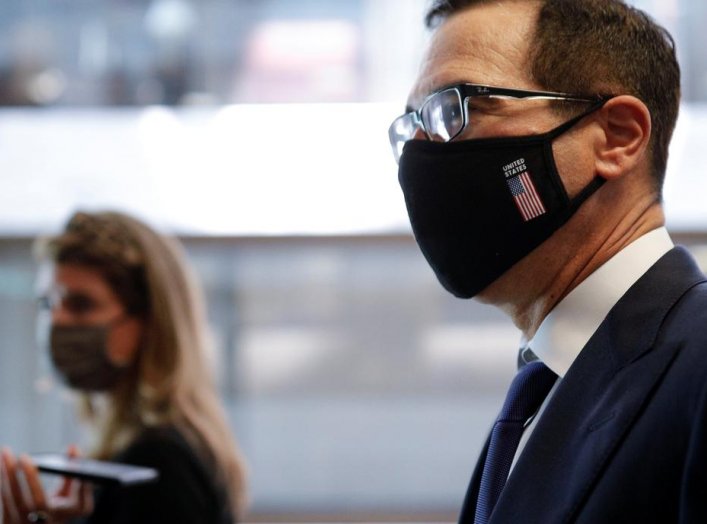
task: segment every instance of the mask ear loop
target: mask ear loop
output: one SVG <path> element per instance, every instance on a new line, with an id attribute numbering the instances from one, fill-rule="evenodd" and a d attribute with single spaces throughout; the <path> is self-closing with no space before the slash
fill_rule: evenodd
<path id="1" fill-rule="evenodd" d="M 593 180 L 588 183 L 572 200 L 571 198 L 569 209 L 572 214 L 591 196 L 606 182 L 606 179 L 596 175 Z"/>
<path id="2" fill-rule="evenodd" d="M 567 210 L 567 218 L 575 213 L 578 208 L 606 182 L 606 179 L 599 176 L 595 176 L 575 197 L 570 200 L 570 204 Z M 613 97 L 607 97 L 599 100 L 577 116 L 557 127 L 547 135 L 551 138 L 555 138 L 568 130 L 575 125 L 585 117 L 601 108 L 605 103 Z"/>
<path id="3" fill-rule="evenodd" d="M 556 138 L 571 128 L 588 115 L 593 113 L 605 105 L 613 96 L 599 99 L 586 110 L 568 121 L 560 125 L 547 133 L 548 137 L 553 139 Z"/>

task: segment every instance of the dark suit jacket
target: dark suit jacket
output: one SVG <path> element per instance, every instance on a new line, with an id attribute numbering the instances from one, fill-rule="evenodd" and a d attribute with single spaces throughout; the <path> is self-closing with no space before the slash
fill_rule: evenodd
<path id="1" fill-rule="evenodd" d="M 491 516 L 490 523 L 550 524 L 571 522 L 591 524 L 625 523 L 707 523 L 707 282 L 686 250 L 678 247 L 671 250 L 631 287 L 610 312 L 570 368 L 538 422 Z M 485 450 L 474 473 L 460 519 L 463 524 L 473 523 Z"/>

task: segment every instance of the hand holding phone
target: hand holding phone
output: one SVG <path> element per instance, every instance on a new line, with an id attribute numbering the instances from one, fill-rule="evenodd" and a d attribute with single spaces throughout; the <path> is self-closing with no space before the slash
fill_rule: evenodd
<path id="1" fill-rule="evenodd" d="M 27 455 L 14 456 L 11 450 L 3 448 L 1 455 L 2 482 L 0 482 L 0 489 L 2 497 L 2 522 L 18 522 L 18 518 L 23 521 L 36 522 L 44 522 L 48 520 L 60 522 L 90 514 L 93 508 L 92 484 L 81 482 L 67 476 L 53 494 L 46 493 L 41 482 L 38 469 Z M 75 457 L 79 454 L 75 447 L 71 446 L 68 451 L 69 456 Z"/>

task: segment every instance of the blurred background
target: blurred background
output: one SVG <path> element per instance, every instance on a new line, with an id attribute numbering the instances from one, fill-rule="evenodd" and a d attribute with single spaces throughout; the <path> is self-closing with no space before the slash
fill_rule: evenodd
<path id="1" fill-rule="evenodd" d="M 114 208 L 133 213 L 183 240 L 207 292 L 214 347 L 214 366 L 233 427 L 249 463 L 252 503 L 249 520 L 454 520 L 480 448 L 513 373 L 519 334 L 501 314 L 472 302 L 456 300 L 442 290 L 411 237 L 386 132 L 390 121 L 402 111 L 427 38 L 422 19 L 428 0 L 3 0 L 0 4 L 0 333 L 0 442 L 21 451 L 61 451 L 67 442 L 86 440 L 67 393 L 52 383 L 48 362 L 35 343 L 35 267 L 30 250 L 34 236 L 56 231 L 72 210 Z M 703 260 L 707 241 L 707 183 L 701 154 L 707 135 L 707 4 L 701 0 L 646 0 L 631 2 L 653 14 L 676 37 L 683 73 L 684 103 L 672 147 L 665 194 L 670 232 Z"/>

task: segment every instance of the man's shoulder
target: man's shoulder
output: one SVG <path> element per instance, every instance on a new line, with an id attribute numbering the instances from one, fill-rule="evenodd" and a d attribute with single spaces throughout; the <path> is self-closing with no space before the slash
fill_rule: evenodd
<path id="1" fill-rule="evenodd" d="M 692 326 L 691 332 L 686 331 L 683 335 L 694 335 L 707 334 L 707 279 L 690 253 L 683 247 L 677 246 L 660 258 L 634 285 L 622 298 L 614 311 L 621 319 L 631 319 L 636 325 L 632 327 L 638 330 L 660 330 L 680 328 Z"/>
<path id="2" fill-rule="evenodd" d="M 634 284 L 605 318 L 595 336 L 595 344 L 609 351 L 618 365 L 623 367 L 648 354 L 652 354 L 666 365 L 675 358 L 696 359 L 700 368 L 707 370 L 707 280 L 689 253 L 679 246 L 667 253 Z"/>
<path id="3" fill-rule="evenodd" d="M 707 282 L 700 282 L 688 289 L 671 307 L 661 327 L 661 331 L 667 336 L 686 341 L 704 341 L 707 352 Z"/>
<path id="4" fill-rule="evenodd" d="M 675 391 L 682 391 L 681 396 L 691 404 L 703 395 L 703 391 L 707 382 L 707 283 L 703 282 L 695 285 L 685 292 L 673 306 L 659 328 L 653 347 L 653 351 L 667 352 L 673 355 L 668 374 L 673 379 L 667 381 Z"/>

